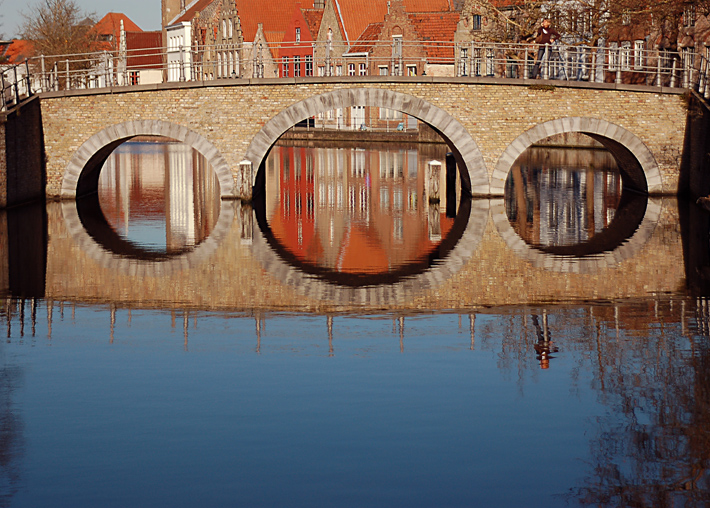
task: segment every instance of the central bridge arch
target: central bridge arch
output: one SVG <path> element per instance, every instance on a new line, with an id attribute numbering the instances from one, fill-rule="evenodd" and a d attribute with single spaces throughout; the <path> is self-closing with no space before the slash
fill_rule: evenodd
<path id="1" fill-rule="evenodd" d="M 422 99 L 407 94 L 379 88 L 348 88 L 331 91 L 302 100 L 283 110 L 266 123 L 260 131 L 255 135 L 247 149 L 246 158 L 256 170 L 253 183 L 257 181 L 257 174 L 270 149 L 283 133 L 301 121 L 331 110 L 356 106 L 380 107 L 403 112 L 428 124 L 442 136 L 453 152 L 459 166 L 464 188 L 473 195 L 483 196 L 490 195 L 490 181 L 484 160 L 480 149 L 467 130 L 459 121 L 442 109 Z"/>

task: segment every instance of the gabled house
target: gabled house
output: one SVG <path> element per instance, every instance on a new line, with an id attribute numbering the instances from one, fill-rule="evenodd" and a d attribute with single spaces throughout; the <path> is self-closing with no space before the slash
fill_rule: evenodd
<path id="1" fill-rule="evenodd" d="M 299 3 L 297 3 L 293 11 L 292 18 L 284 34 L 283 40 L 280 45 L 279 52 L 280 65 L 279 74 L 280 77 L 306 77 L 314 75 L 313 61 L 314 41 L 309 25 Z M 310 18 L 313 18 L 311 10 Z"/>

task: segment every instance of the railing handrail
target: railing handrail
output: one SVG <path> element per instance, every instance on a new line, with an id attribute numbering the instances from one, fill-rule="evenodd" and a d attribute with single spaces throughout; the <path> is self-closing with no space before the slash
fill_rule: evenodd
<path id="1" fill-rule="evenodd" d="M 247 44 L 227 43 L 192 46 L 169 45 L 125 50 L 107 48 L 96 52 L 38 56 L 27 59 L 24 63 L 2 68 L 2 107 L 8 109 L 7 89 L 13 88 L 16 103 L 20 96 L 53 90 L 83 88 L 99 88 L 139 84 L 132 74 L 148 69 L 161 72 L 160 81 L 204 81 L 232 77 L 275 77 L 295 69 L 293 56 L 302 57 L 298 73 L 288 72 L 289 77 L 324 76 L 340 75 L 345 78 L 384 73 L 401 76 L 423 72 L 431 65 L 448 66 L 451 77 L 483 76 L 530 79 L 539 73 L 544 79 L 562 79 L 570 81 L 611 81 L 621 83 L 626 81 L 658 87 L 691 88 L 705 95 L 710 94 L 710 66 L 706 57 L 693 51 L 676 51 L 620 46 L 594 46 L 558 43 L 543 46 L 527 42 L 518 43 L 485 41 L 412 41 L 404 40 L 395 45 L 385 41 L 373 41 L 361 46 L 331 41 L 285 41 L 278 43 Z M 7 73 L 17 74 L 23 65 L 25 70 L 21 80 Z M 299 46 L 307 51 L 300 55 L 292 54 Z M 265 76 L 266 67 L 275 76 Z"/>

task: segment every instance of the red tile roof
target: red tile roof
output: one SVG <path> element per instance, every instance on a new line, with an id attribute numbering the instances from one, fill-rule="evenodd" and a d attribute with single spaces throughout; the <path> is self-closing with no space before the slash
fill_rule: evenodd
<path id="1" fill-rule="evenodd" d="M 113 12 L 107 14 L 99 21 L 94 26 L 94 30 L 101 35 L 114 35 L 114 40 L 118 41 L 120 30 L 120 22 L 123 21 L 125 32 L 140 32 L 143 30 L 124 14 L 120 13 L 111 13 Z"/>
<path id="2" fill-rule="evenodd" d="M 7 59 L 7 63 L 14 64 L 18 64 L 35 55 L 33 45 L 30 41 L 15 39 L 10 42 L 9 44 L 3 45 L 4 47 L 0 49 L 0 56 Z"/>
<path id="3" fill-rule="evenodd" d="M 321 9 L 302 9 L 302 11 L 312 37 L 314 40 L 317 38 L 321 23 L 324 11 Z"/>
<path id="4" fill-rule="evenodd" d="M 196 13 L 200 12 L 210 5 L 214 0 L 199 0 L 192 4 L 188 4 L 188 9 L 184 13 L 179 15 L 175 20 L 169 21 L 169 24 L 172 25 L 182 22 L 191 22 L 194 17 Z"/>
<path id="5" fill-rule="evenodd" d="M 380 22 L 378 23 L 373 23 L 367 26 L 367 27 L 347 53 L 357 53 L 366 52 L 373 48 L 375 44 L 379 41 L 384 22 Z"/>
<path id="6" fill-rule="evenodd" d="M 127 66 L 130 68 L 162 68 L 162 63 L 161 49 L 162 43 L 162 31 L 151 31 L 149 32 L 126 32 Z"/>
<path id="7" fill-rule="evenodd" d="M 388 0 L 333 0 L 337 11 L 339 9 L 345 25 L 344 27 L 347 33 L 346 38 L 351 41 L 356 41 L 369 24 L 383 21 L 387 11 L 387 6 Z M 449 0 L 404 0 L 404 4 L 406 12 L 441 12 L 453 10 L 453 3 Z"/>
<path id="8" fill-rule="evenodd" d="M 430 63 L 446 61 L 451 62 L 454 56 L 453 45 L 452 43 L 459 19 L 459 12 L 438 13 L 412 13 L 408 15 L 416 30 L 419 34 L 421 41 L 425 42 L 425 50 Z"/>
<path id="9" fill-rule="evenodd" d="M 258 28 L 258 24 L 262 22 L 264 31 L 275 32 L 285 32 L 292 19 L 294 10 L 299 2 L 302 9 L 313 9 L 313 0 L 280 0 L 276 1 L 272 0 L 261 1 L 257 0 L 235 0 L 241 24 L 242 31 L 245 42 L 253 42 Z"/>

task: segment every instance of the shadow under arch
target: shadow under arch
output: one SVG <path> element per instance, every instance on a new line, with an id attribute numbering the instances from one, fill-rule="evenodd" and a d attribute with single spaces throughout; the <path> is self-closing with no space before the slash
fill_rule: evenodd
<path id="1" fill-rule="evenodd" d="M 624 128 L 601 119 L 582 117 L 567 117 L 546 122 L 538 125 L 520 135 L 508 146 L 499 159 L 491 178 L 491 195 L 504 195 L 505 183 L 511 168 L 520 155 L 532 145 L 552 135 L 576 132 L 586 134 L 602 144 L 614 157 L 621 173 L 623 186 L 645 194 L 657 194 L 662 192 L 662 180 L 660 170 L 652 153 L 638 137 Z"/>
<path id="2" fill-rule="evenodd" d="M 462 186 L 466 192 L 474 196 L 490 196 L 490 182 L 484 159 L 476 143 L 462 124 L 442 109 L 420 98 L 384 89 L 374 88 L 348 88 L 336 90 L 302 100 L 288 107 L 269 120 L 254 137 L 247 149 L 245 157 L 256 169 L 253 184 L 257 187 L 263 184 L 263 164 L 270 149 L 283 133 L 301 121 L 324 112 L 335 109 L 362 106 L 380 107 L 403 112 L 428 124 L 442 136 L 454 154 L 461 174 Z M 261 189 L 255 188 L 254 194 L 258 195 Z"/>
<path id="3" fill-rule="evenodd" d="M 302 295 L 317 300 L 343 305 L 385 306 L 410 300 L 425 291 L 436 288 L 460 271 L 466 264 L 480 244 L 485 231 L 489 213 L 488 200 L 463 198 L 453 229 L 442 241 L 441 255 L 432 255 L 410 267 L 383 276 L 355 277 L 336 273 L 305 264 L 295 259 L 272 235 L 265 218 L 265 213 L 255 206 L 256 221 L 253 227 L 251 249 L 255 257 L 272 276 L 293 288 Z"/>
<path id="4" fill-rule="evenodd" d="M 623 198 L 617 213 L 609 226 L 587 242 L 572 246 L 558 247 L 541 247 L 528 244 L 517 233 L 508 219 L 504 199 L 491 200 L 491 209 L 492 219 L 500 235 L 512 251 L 519 257 L 531 263 L 534 267 L 564 273 L 596 273 L 599 269 L 615 267 L 621 262 L 634 256 L 639 252 L 650 238 L 659 220 L 662 209 L 660 201 L 639 195 Z"/>
<path id="5" fill-rule="evenodd" d="M 67 231 L 78 247 L 101 266 L 129 275 L 146 276 L 164 276 L 197 266 L 213 255 L 231 228 L 235 217 L 235 203 L 231 200 L 220 200 L 219 217 L 212 231 L 206 239 L 197 245 L 177 251 L 166 253 L 154 252 L 141 249 L 118 235 L 107 222 L 101 210 L 97 193 L 75 200 L 66 200 L 62 202 L 62 213 Z"/>
<path id="6" fill-rule="evenodd" d="M 221 197 L 234 197 L 234 180 L 228 164 L 214 145 L 197 133 L 177 124 L 158 120 L 136 120 L 110 126 L 98 132 L 86 140 L 73 155 L 64 172 L 60 193 L 62 199 L 71 199 L 80 198 L 97 192 L 100 171 L 109 156 L 120 144 L 137 136 L 160 136 L 181 142 L 193 148 L 203 155 L 214 171 L 219 181 Z"/>

